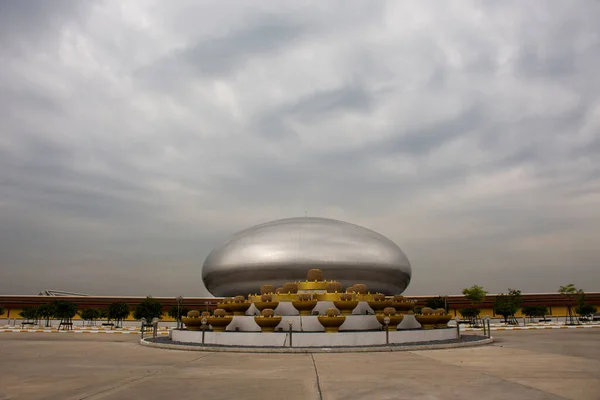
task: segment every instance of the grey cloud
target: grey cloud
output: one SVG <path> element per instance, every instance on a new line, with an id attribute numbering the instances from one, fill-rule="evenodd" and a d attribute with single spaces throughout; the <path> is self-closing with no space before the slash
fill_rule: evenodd
<path id="1" fill-rule="evenodd" d="M 270 140 L 280 141 L 290 139 L 297 143 L 297 132 L 291 128 L 288 119 L 292 119 L 304 123 L 309 123 L 324 118 L 336 118 L 338 113 L 367 113 L 377 104 L 377 94 L 373 93 L 363 85 L 357 84 L 351 84 L 334 89 L 317 91 L 301 98 L 290 104 L 282 104 L 273 109 L 268 110 L 256 118 L 252 125 L 252 131 Z"/>
<path id="2" fill-rule="evenodd" d="M 151 86 L 167 89 L 173 85 L 186 85 L 182 80 L 192 76 L 198 76 L 207 79 L 217 77 L 225 77 L 244 67 L 244 64 L 254 57 L 258 57 L 275 52 L 300 40 L 309 33 L 311 27 L 300 24 L 292 20 L 278 19 L 274 17 L 264 17 L 238 28 L 231 28 L 226 33 L 200 39 L 189 44 L 183 50 L 179 50 L 140 69 L 137 73 L 141 78 Z"/>
<path id="3" fill-rule="evenodd" d="M 344 3 L 283 6 L 271 2 L 233 15 L 221 5 L 191 5 L 185 10 L 169 3 L 141 4 L 134 14 L 114 10 L 109 2 L 71 8 L 72 3 L 2 3 L 0 66 L 3 76 L 0 107 L 0 265 L 7 278 L 0 283 L 0 292 L 34 293 L 47 287 L 103 294 L 203 295 L 199 267 L 211 248 L 234 231 L 264 220 L 304 214 L 340 217 L 382 232 L 400 244 L 414 263 L 415 277 L 409 294 L 454 293 L 475 282 L 493 291 L 506 290 L 508 270 L 523 291 L 551 291 L 570 280 L 589 290 L 600 283 L 595 268 L 600 257 L 594 238 L 600 223 L 597 200 L 600 187 L 599 140 L 594 128 L 600 83 L 596 78 L 598 27 L 592 16 L 596 6 L 575 7 L 546 3 L 548 14 L 519 2 L 481 5 L 475 14 L 459 4 L 430 7 L 424 3 L 405 11 L 395 2 L 364 6 Z M 216 99 L 215 82 L 227 87 L 226 99 Z M 71 40 L 58 35 L 67 26 Z M 140 58 L 122 56 L 139 49 Z M 415 17 L 399 24 L 406 14 Z M 570 271 L 559 268 L 570 261 Z"/>
<path id="4" fill-rule="evenodd" d="M 293 21 L 281 21 L 268 19 L 254 21 L 251 26 L 232 32 L 224 36 L 206 39 L 196 43 L 177 56 L 193 68 L 198 70 L 202 75 L 229 75 L 233 69 L 243 67 L 244 62 L 254 56 L 275 51 L 287 45 L 293 45 L 293 41 L 305 35 L 308 28 L 295 25 Z"/>
<path id="5" fill-rule="evenodd" d="M 319 92 L 313 94 L 299 101 L 290 107 L 288 112 L 295 116 L 301 120 L 305 119 L 309 120 L 324 117 L 333 118 L 336 111 L 360 112 L 368 112 L 372 107 L 374 100 L 371 95 L 363 87 L 350 85 L 338 89 Z"/>
<path id="6" fill-rule="evenodd" d="M 18 46 L 38 46 L 44 41 L 55 38 L 60 28 L 67 24 L 78 24 L 80 19 L 85 17 L 94 2 L 82 2 L 71 0 L 58 0 L 50 2 L 42 0 L 30 0 L 26 1 L 8 0 L 0 3 L 0 42 L 4 47 L 4 51 L 16 50 Z"/>

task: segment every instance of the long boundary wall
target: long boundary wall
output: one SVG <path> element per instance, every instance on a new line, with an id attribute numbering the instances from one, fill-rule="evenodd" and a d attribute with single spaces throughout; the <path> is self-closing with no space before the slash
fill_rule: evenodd
<path id="1" fill-rule="evenodd" d="M 24 307 L 37 306 L 50 303 L 56 300 L 65 300 L 74 302 L 80 309 L 87 308 L 104 308 L 114 302 L 121 301 L 128 303 L 132 309 L 146 297 L 138 296 L 58 296 L 0 295 L 0 306 L 5 308 L 5 313 L 0 315 L 0 319 L 13 318 L 20 319 L 19 313 Z M 549 307 L 550 311 L 549 316 L 558 317 L 564 317 L 567 312 L 565 297 L 557 293 L 541 293 L 539 294 L 522 294 L 523 306 L 532 305 L 544 305 Z M 183 299 L 181 305 L 191 309 L 207 310 L 216 308 L 216 303 L 222 298 L 208 297 L 188 297 Z M 447 305 L 450 311 L 456 316 L 460 316 L 459 309 L 472 306 L 463 295 L 446 296 Z M 488 315 L 494 318 L 493 307 L 496 295 L 490 293 L 478 307 L 482 310 L 481 315 Z M 166 314 L 168 309 L 178 303 L 175 297 L 153 297 L 162 304 L 164 312 L 163 321 L 173 321 Z M 600 309 L 600 292 L 591 292 L 586 294 L 587 303 L 595 305 Z M 406 297 L 417 301 L 417 306 L 423 306 L 429 298 L 438 297 L 434 296 L 408 296 Z M 576 299 L 572 299 L 571 305 L 576 306 Z M 524 317 L 520 312 L 515 316 Z M 128 319 L 133 320 L 132 315 Z"/>

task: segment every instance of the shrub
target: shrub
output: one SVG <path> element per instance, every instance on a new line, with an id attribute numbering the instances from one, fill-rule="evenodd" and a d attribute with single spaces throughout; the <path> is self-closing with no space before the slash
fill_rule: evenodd
<path id="1" fill-rule="evenodd" d="M 261 286 L 261 294 L 267 294 L 272 293 L 274 292 L 274 288 L 273 285 L 269 284 L 266 284 Z"/>
<path id="2" fill-rule="evenodd" d="M 274 316 L 274 310 L 269 308 L 267 308 L 262 310 L 261 315 L 264 317 L 269 318 Z"/>
<path id="3" fill-rule="evenodd" d="M 342 286 L 340 282 L 329 282 L 326 287 L 327 293 L 337 293 L 342 292 Z"/>
<path id="4" fill-rule="evenodd" d="M 323 281 L 323 271 L 319 269 L 310 269 L 307 274 L 307 280 L 310 281 Z"/>
<path id="5" fill-rule="evenodd" d="M 339 315 L 339 310 L 336 308 L 328 308 L 326 311 L 326 316 L 331 317 L 335 317 L 335 316 Z"/>
<path id="6" fill-rule="evenodd" d="M 226 315 L 226 311 L 223 309 L 215 309 L 213 314 L 215 318 L 216 317 L 225 317 Z"/>
<path id="7" fill-rule="evenodd" d="M 547 314 L 548 316 L 548 307 L 543 305 L 529 305 L 531 306 L 526 306 L 522 307 L 522 313 L 528 317 L 531 318 L 539 317 L 544 318 Z"/>
<path id="8" fill-rule="evenodd" d="M 272 300 L 272 295 L 270 294 L 262 294 L 260 298 L 261 300 L 261 302 L 271 302 Z"/>
<path id="9" fill-rule="evenodd" d="M 396 309 L 393 307 L 386 307 L 385 309 L 384 307 L 383 314 L 386 315 L 395 315 L 396 313 Z"/>
<path id="10" fill-rule="evenodd" d="M 130 313 L 130 308 L 128 304 L 124 302 L 114 302 L 109 305 L 107 311 L 107 315 L 109 319 L 114 319 L 117 326 L 122 325 L 122 321 L 128 317 Z"/>
<path id="11" fill-rule="evenodd" d="M 366 284 L 356 284 L 352 286 L 354 287 L 356 293 L 363 294 L 367 294 L 368 289 Z"/>
<path id="12" fill-rule="evenodd" d="M 285 294 L 289 293 L 294 294 L 298 292 L 298 284 L 294 282 L 287 282 L 286 284 L 285 282 L 282 288 L 283 293 Z"/>

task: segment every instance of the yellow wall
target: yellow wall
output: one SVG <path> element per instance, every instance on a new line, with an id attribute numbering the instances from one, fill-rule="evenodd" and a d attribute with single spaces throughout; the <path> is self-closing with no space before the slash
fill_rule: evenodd
<path id="1" fill-rule="evenodd" d="M 565 317 L 568 312 L 566 306 L 553 306 L 548 308 L 550 313 L 546 316 L 561 317 Z M 492 318 L 503 318 L 499 315 L 496 314 L 494 317 L 493 309 L 489 308 L 481 309 L 480 317 L 484 316 L 488 316 Z M 526 316 L 519 310 L 514 316 L 518 318 L 522 318 Z M 458 311 L 459 310 L 450 310 L 454 313 L 462 317 Z M 573 315 L 575 315 L 574 306 L 572 309 Z"/>
<path id="2" fill-rule="evenodd" d="M 4 313 L 0 315 L 0 319 L 8 319 L 6 318 L 15 319 L 21 319 L 23 318 L 19 315 L 22 309 L 10 309 L 10 310 L 6 308 Z M 162 318 L 161 316 L 161 321 L 166 322 L 175 322 L 175 319 L 168 316 L 167 313 L 163 313 Z M 130 313 L 129 317 L 125 319 L 128 321 L 136 321 L 133 317 L 133 313 Z M 81 320 L 81 316 L 77 315 L 72 320 Z"/>

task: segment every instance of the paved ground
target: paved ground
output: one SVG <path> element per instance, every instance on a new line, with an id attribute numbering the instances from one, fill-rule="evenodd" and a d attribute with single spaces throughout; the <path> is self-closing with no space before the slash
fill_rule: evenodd
<path id="1" fill-rule="evenodd" d="M 148 348 L 137 345 L 137 335 L 98 335 L 26 333 L 5 333 L 0 336 L 0 399 L 198 399 L 257 399 L 282 398 L 287 399 L 455 399 L 600 399 L 600 329 L 556 330 L 496 332 L 497 344 L 482 347 L 461 349 L 361 354 L 254 354 L 185 352 Z"/>

